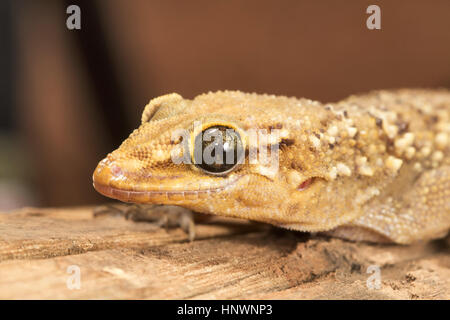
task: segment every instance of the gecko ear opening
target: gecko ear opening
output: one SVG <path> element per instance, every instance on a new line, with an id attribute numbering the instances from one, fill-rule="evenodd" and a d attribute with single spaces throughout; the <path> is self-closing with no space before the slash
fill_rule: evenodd
<path id="1" fill-rule="evenodd" d="M 164 119 L 179 113 L 185 108 L 186 102 L 181 95 L 175 93 L 171 93 L 152 99 L 145 107 L 142 115 L 141 122 L 142 124 L 150 121 L 154 121 Z"/>

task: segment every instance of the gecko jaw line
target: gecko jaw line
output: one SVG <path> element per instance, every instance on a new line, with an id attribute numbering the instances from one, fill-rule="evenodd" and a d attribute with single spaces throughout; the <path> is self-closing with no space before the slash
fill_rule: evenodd
<path id="1" fill-rule="evenodd" d="M 163 201 L 178 201 L 204 199 L 209 198 L 210 195 L 216 193 L 223 191 L 238 181 L 240 177 L 227 182 L 224 186 L 214 188 L 194 190 L 129 190 L 121 189 L 102 184 L 94 181 L 93 185 L 96 190 L 103 195 L 109 197 L 126 202 L 140 202 L 145 203 L 145 202 L 162 200 Z"/>

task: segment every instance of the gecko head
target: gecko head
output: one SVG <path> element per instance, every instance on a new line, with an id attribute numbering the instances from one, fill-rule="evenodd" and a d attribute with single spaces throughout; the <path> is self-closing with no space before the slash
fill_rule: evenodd
<path id="1" fill-rule="evenodd" d="M 242 103 L 244 94 L 237 92 L 224 92 L 200 96 L 193 100 L 183 99 L 179 94 L 170 94 L 153 99 L 144 109 L 141 124 L 119 148 L 111 153 L 98 164 L 93 176 L 94 188 L 104 195 L 126 202 L 170 204 L 180 205 L 204 212 L 215 212 L 222 207 L 231 208 L 230 202 L 234 202 L 232 193 L 239 184 L 243 188 L 246 173 L 246 149 L 248 154 L 247 136 L 243 129 L 248 126 L 239 114 L 237 103 Z"/>
<path id="2" fill-rule="evenodd" d="M 287 225 L 301 221 L 307 226 L 304 230 L 313 230 L 315 224 L 320 224 L 323 217 L 314 213 L 324 209 L 337 211 L 339 192 L 330 192 L 330 188 L 340 188 L 329 177 L 329 160 L 319 151 L 311 129 L 316 128 L 328 116 L 328 112 L 311 101 L 264 95 L 249 94 L 233 91 L 203 94 L 192 100 L 183 99 L 179 94 L 170 94 L 153 99 L 144 109 L 141 125 L 119 147 L 99 163 L 93 174 L 94 188 L 103 195 L 126 202 L 165 204 L 177 205 L 197 211 Z M 292 108 L 300 108 L 308 122 L 297 124 L 287 117 Z M 311 139 L 299 139 L 304 135 L 311 136 Z"/>

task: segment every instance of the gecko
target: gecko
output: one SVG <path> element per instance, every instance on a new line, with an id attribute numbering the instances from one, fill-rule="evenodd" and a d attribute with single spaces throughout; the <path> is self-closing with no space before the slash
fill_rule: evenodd
<path id="1" fill-rule="evenodd" d="M 323 103 L 309 99 L 232 91 L 209 92 L 187 100 L 175 92 L 152 99 L 144 108 L 141 123 L 121 145 L 98 164 L 93 175 L 93 186 L 100 194 L 129 203 L 175 206 L 188 211 L 257 221 L 292 230 L 325 234 L 355 241 L 405 244 L 444 237 L 450 229 L 450 91 L 446 89 L 397 89 L 375 91 L 351 96 L 334 103 Z M 262 160 L 257 156 L 273 152 L 276 165 Z M 214 150 L 212 161 L 201 161 L 207 150 Z M 203 139 L 207 133 L 219 139 Z M 229 154 L 231 161 L 223 161 Z"/>

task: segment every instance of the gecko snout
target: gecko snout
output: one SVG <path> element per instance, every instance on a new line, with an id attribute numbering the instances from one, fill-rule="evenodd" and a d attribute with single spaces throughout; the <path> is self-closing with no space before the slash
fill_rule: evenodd
<path id="1" fill-rule="evenodd" d="M 100 193 L 106 196 L 110 196 L 110 192 L 107 191 L 112 189 L 114 183 L 124 179 L 123 170 L 116 164 L 112 158 L 108 156 L 108 157 L 102 160 L 97 166 L 93 174 L 93 185 L 96 190 Z"/>

